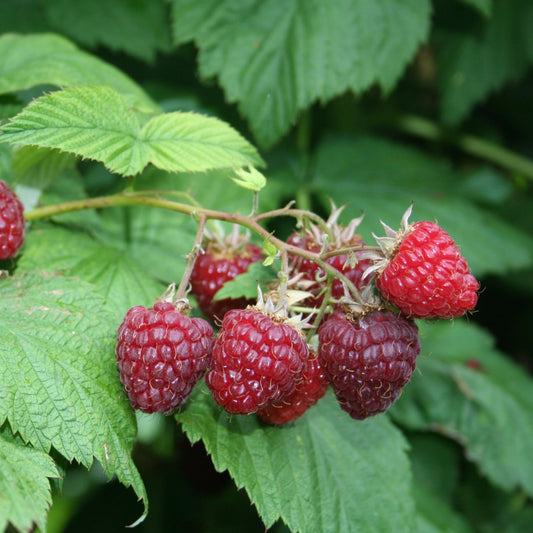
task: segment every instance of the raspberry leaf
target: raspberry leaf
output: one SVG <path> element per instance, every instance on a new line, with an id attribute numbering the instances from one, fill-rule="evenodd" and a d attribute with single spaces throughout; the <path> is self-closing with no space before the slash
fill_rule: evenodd
<path id="1" fill-rule="evenodd" d="M 260 0 L 237 4 L 231 0 L 173 0 L 174 38 L 177 43 L 194 41 L 199 48 L 199 67 L 201 75 L 206 78 L 217 76 L 229 101 L 237 103 L 241 112 L 247 118 L 256 137 L 262 145 L 272 145 L 293 125 L 299 112 L 318 100 L 324 102 L 348 90 L 360 93 L 377 84 L 385 91 L 391 91 L 421 42 L 427 38 L 431 9 L 428 0 L 381 0 L 370 2 L 363 0 L 346 0 L 325 3 L 318 0 L 298 3 L 279 0 L 264 2 Z"/>
<path id="2" fill-rule="evenodd" d="M 56 0 L 45 5 L 46 14 L 54 23 L 55 29 L 90 47 L 104 45 L 113 50 L 120 50 L 148 62 L 154 61 L 157 52 L 170 50 L 170 34 L 168 28 L 165 2 L 161 0 L 152 0 L 148 2 L 137 2 L 132 10 L 131 0 L 114 0 L 111 4 L 105 0 L 79 0 L 74 4 L 68 0 Z M 141 26 L 143 31 L 138 31 Z"/>
<path id="3" fill-rule="evenodd" d="M 491 16 L 485 20 L 482 28 L 469 26 L 465 31 L 456 27 L 448 29 L 443 27 L 436 34 L 439 71 L 438 81 L 442 95 L 441 112 L 443 118 L 447 123 L 455 124 L 464 119 L 475 105 L 486 99 L 489 94 L 501 88 L 507 83 L 523 76 L 533 62 L 533 40 L 530 29 L 533 22 L 533 4 L 528 0 L 494 1 Z M 515 46 L 519 39 L 521 46 Z"/>
<path id="4" fill-rule="evenodd" d="M 2 467 L 2 474 L 0 478 L 0 531 L 6 531 L 8 522 L 18 531 L 30 531 L 35 523 L 41 531 L 46 529 L 47 512 L 52 502 L 49 478 L 58 478 L 60 475 L 54 462 L 50 456 L 29 446 L 25 446 L 21 439 L 16 438 L 7 431 L 0 431 L 0 463 Z"/>
<path id="5" fill-rule="evenodd" d="M 185 410 L 176 417 L 192 442 L 202 440 L 218 471 L 228 470 L 238 488 L 244 487 L 268 529 L 280 517 L 292 531 L 350 532 L 413 531 L 414 504 L 409 496 L 411 480 L 409 465 L 405 454 L 406 442 L 400 432 L 383 416 L 357 424 L 340 410 L 331 395 L 323 399 L 295 423 L 283 428 L 264 426 L 254 415 L 229 417 L 218 408 L 204 390 L 200 388 L 191 400 Z"/>
<path id="6" fill-rule="evenodd" d="M 0 398 L 0 423 L 8 421 L 13 430 L 39 450 L 47 453 L 53 447 L 69 461 L 75 460 L 89 468 L 95 459 L 99 461 L 108 477 L 115 475 L 126 486 L 131 486 L 139 498 L 143 500 L 147 513 L 147 496 L 142 480 L 131 458 L 131 452 L 136 432 L 135 418 L 121 390 L 114 356 L 115 320 L 105 309 L 103 299 L 90 286 L 77 279 L 71 279 L 58 275 L 30 273 L 2 280 L 0 290 L 3 312 L 0 319 L 0 379 L 2 394 Z"/>
<path id="7" fill-rule="evenodd" d="M 451 329 L 448 323 L 421 324 L 422 354 L 432 354 L 427 357 L 420 357 L 417 365 L 420 371 L 414 374 L 402 397 L 391 412 L 398 422 L 415 429 L 433 429 L 456 440 L 466 448 L 467 454 L 495 484 L 505 489 L 519 487 L 533 496 L 533 470 L 529 445 L 533 440 L 533 382 L 527 374 L 494 348 L 492 338 L 486 332 L 471 324 L 458 320 Z"/>
<path id="8" fill-rule="evenodd" d="M 103 245 L 86 235 L 56 227 L 46 225 L 43 230 L 31 232 L 27 240 L 24 253 L 18 265 L 24 270 L 32 270 L 37 268 L 50 273 L 58 272 L 90 282 L 105 300 L 106 308 L 114 312 L 117 318 L 121 318 L 128 309 L 135 305 L 147 305 L 153 303 L 154 295 L 163 293 L 164 285 L 151 277 L 149 272 L 126 251 Z"/>
<path id="9" fill-rule="evenodd" d="M 174 112 L 150 117 L 136 114 L 135 109 L 125 97 L 110 87 L 102 85 L 72 87 L 38 98 L 1 128 L 0 142 L 55 148 L 87 158 L 103 162 L 109 170 L 126 176 L 138 174 L 150 163 L 163 170 L 177 172 L 191 172 L 220 168 L 262 164 L 261 159 L 254 148 L 230 126 L 221 120 L 193 113 Z"/>
<path id="10" fill-rule="evenodd" d="M 218 290 L 213 299 L 214 301 L 221 300 L 228 298 L 237 298 L 244 297 L 249 299 L 253 299 L 257 298 L 258 292 L 258 283 L 262 285 L 267 282 L 271 282 L 277 278 L 275 270 L 264 265 L 260 262 L 250 264 L 246 272 L 238 275 L 232 280 L 228 281 Z"/>
<path id="11" fill-rule="evenodd" d="M 53 34 L 29 35 L 5 34 L 0 37 L 0 94 L 28 89 L 38 85 L 52 85 L 65 88 L 74 85 L 96 84 L 105 83 L 126 97 L 131 104 L 156 113 L 160 109 L 140 87 L 122 72 L 109 64 L 79 49 L 67 39 Z"/>

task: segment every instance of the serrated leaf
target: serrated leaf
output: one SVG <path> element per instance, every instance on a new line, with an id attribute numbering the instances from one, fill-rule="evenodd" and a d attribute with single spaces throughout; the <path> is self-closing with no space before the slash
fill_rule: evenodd
<path id="1" fill-rule="evenodd" d="M 79 49 L 72 43 L 59 35 L 51 34 L 21 35 L 13 34 L 0 35 L 0 93 L 14 92 L 40 85 L 53 85 L 59 87 L 68 87 L 73 85 L 106 84 L 121 93 L 132 105 L 155 112 L 160 109 L 137 84 L 115 67 Z"/>
<path id="2" fill-rule="evenodd" d="M 258 284 L 277 279 L 275 271 L 266 267 L 266 266 L 259 262 L 250 264 L 246 272 L 238 275 L 234 278 L 224 284 L 214 296 L 213 300 L 220 300 L 230 298 L 234 299 L 243 297 L 250 299 L 256 299 L 258 294 Z"/>
<path id="3" fill-rule="evenodd" d="M 154 116 L 143 125 L 128 101 L 116 91 L 106 86 L 71 87 L 36 99 L 0 129 L 0 141 L 58 149 L 102 162 L 113 172 L 128 176 L 141 172 L 149 163 L 168 171 L 201 171 L 213 168 L 236 167 L 263 163 L 254 148 L 231 127 L 220 120 L 191 113 L 177 112 Z"/>
<path id="4" fill-rule="evenodd" d="M 105 301 L 105 308 L 115 313 L 116 319 L 121 319 L 127 310 L 134 305 L 151 305 L 163 293 L 165 286 L 153 278 L 150 272 L 141 267 L 139 263 L 124 250 L 109 247 L 95 241 L 85 234 L 52 226 L 44 225 L 29 232 L 26 239 L 24 252 L 17 266 L 22 270 L 31 270 L 38 268 L 47 272 L 61 272 L 65 275 L 79 278 L 93 284 Z"/>
<path id="5" fill-rule="evenodd" d="M 395 85 L 420 43 L 425 40 L 429 29 L 431 6 L 427 0 L 377 0 L 370 2 L 359 0 L 288 2 L 284 0 L 236 2 L 229 0 L 173 0 L 174 38 L 178 44 L 193 40 L 199 48 L 199 69 L 203 77 L 218 77 L 229 101 L 237 103 L 242 114 L 247 118 L 256 137 L 263 146 L 272 145 L 293 125 L 299 112 L 318 100 L 324 102 L 348 90 L 360 93 L 377 84 L 387 92 Z"/>
<path id="6" fill-rule="evenodd" d="M 53 447 L 69 461 L 76 460 L 88 468 L 97 458 L 108 477 L 115 475 L 125 486 L 131 486 L 139 498 L 143 500 L 147 513 L 147 496 L 142 480 L 131 458 L 131 452 L 136 431 L 135 418 L 122 390 L 117 372 L 114 351 L 117 322 L 105 309 L 102 298 L 87 284 L 79 280 L 56 275 L 28 273 L 0 280 L 0 295 L 2 311 L 0 318 L 0 387 L 3 393 L 0 397 L 0 424 L 7 419 L 13 430 L 39 450 L 47 452 Z"/>
<path id="7" fill-rule="evenodd" d="M 137 0 L 133 2 L 129 0 L 115 0 L 111 2 L 104 0 L 78 0 L 74 3 L 69 0 L 55 0 L 51 2 L 46 2 L 46 13 L 53 26 L 62 33 L 87 46 L 92 47 L 103 45 L 115 50 L 120 50 L 146 61 L 153 61 L 157 52 L 170 50 L 170 30 L 167 23 L 167 14 L 166 5 L 163 0 Z"/>
<path id="8" fill-rule="evenodd" d="M 280 517 L 293 532 L 319 531 L 323 533 L 381 532 L 385 531 L 412 532 L 414 514 L 413 503 L 409 497 L 411 480 L 408 462 L 405 455 L 406 443 L 402 436 L 384 416 L 357 423 L 343 413 L 332 396 L 327 396 L 295 423 L 281 428 L 264 426 L 254 415 L 229 417 L 216 406 L 205 390 L 199 389 L 177 419 L 192 442 L 202 440 L 218 471 L 228 470 L 238 488 L 244 487 L 268 529 Z"/>
<path id="9" fill-rule="evenodd" d="M 494 0 L 491 17 L 486 20 L 481 30 L 476 26 L 465 31 L 443 29 L 436 33 L 436 48 L 438 63 L 438 83 L 442 94 L 441 113 L 443 120 L 451 124 L 455 124 L 464 119 L 474 106 L 482 101 L 491 93 L 504 85 L 521 77 L 533 61 L 533 33 L 531 29 L 533 22 L 533 4 L 528 0 Z"/>
<path id="10" fill-rule="evenodd" d="M 45 531 L 48 511 L 52 501 L 49 478 L 56 478 L 60 476 L 55 464 L 51 457 L 40 451 L 36 450 L 13 439 L 6 438 L 6 434 L 0 433 L 0 462 L 1 466 L 0 479 L 0 530 L 5 531 L 9 522 L 17 531 L 31 531 L 34 525 Z"/>
<path id="11" fill-rule="evenodd" d="M 402 397 L 391 410 L 394 420 L 413 428 L 433 430 L 455 439 L 464 446 L 467 455 L 493 483 L 507 490 L 518 487 L 533 495 L 533 466 L 531 462 L 531 443 L 533 439 L 533 379 L 494 348 L 491 336 L 479 328 L 461 319 L 452 323 L 419 324 L 423 350 L 417 364 L 419 370 L 405 389 Z"/>
<path id="12" fill-rule="evenodd" d="M 339 205 L 348 204 L 343 214 L 348 219 L 358 217 L 364 212 L 365 218 L 358 230 L 370 244 L 374 241 L 371 232 L 382 235 L 380 219 L 393 228 L 399 228 L 401 217 L 410 204 L 415 203 L 410 221 L 423 220 L 436 221 L 455 239 L 476 275 L 499 273 L 530 266 L 533 262 L 533 242 L 531 236 L 507 223 L 492 212 L 469 201 L 462 195 L 459 178 L 447 163 L 430 157 L 415 149 L 375 137 L 355 137 L 351 138 L 332 138 L 317 148 L 312 186 L 323 202 L 325 209 L 329 209 L 328 196 Z"/>

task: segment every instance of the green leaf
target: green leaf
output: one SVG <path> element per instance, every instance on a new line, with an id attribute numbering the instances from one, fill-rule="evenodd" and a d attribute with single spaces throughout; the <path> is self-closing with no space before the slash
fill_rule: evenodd
<path id="1" fill-rule="evenodd" d="M 222 300 L 228 298 L 234 299 L 243 297 L 250 299 L 256 299 L 258 294 L 258 284 L 262 284 L 265 282 L 271 282 L 277 279 L 276 272 L 272 269 L 268 268 L 261 263 L 252 263 L 244 273 L 238 275 L 234 278 L 224 284 L 214 296 L 213 300 Z"/>
<path id="2" fill-rule="evenodd" d="M 131 452 L 136 432 L 136 424 L 133 412 L 122 390 L 117 372 L 114 351 L 117 322 L 105 309 L 103 299 L 87 283 L 59 275 L 29 273 L 0 280 L 0 294 L 2 313 L 0 321 L 0 424 L 7 419 L 13 430 L 39 450 L 47 452 L 53 447 L 69 461 L 76 460 L 88 468 L 96 457 L 108 477 L 115 475 L 126 486 L 131 486 L 139 498 L 143 500 L 147 513 L 147 496 L 142 480 L 131 458 Z"/>
<path id="3" fill-rule="evenodd" d="M 460 0 L 464 3 L 469 5 L 473 7 L 485 16 L 488 17 L 491 15 L 493 2 L 492 0 Z"/>
<path id="4" fill-rule="evenodd" d="M 474 533 L 467 521 L 449 505 L 440 499 L 424 487 L 415 482 L 414 485 L 414 494 L 416 502 L 418 514 L 417 519 L 417 533 Z"/>
<path id="5" fill-rule="evenodd" d="M 127 98 L 130 104 L 156 113 L 160 109 L 137 84 L 115 67 L 79 49 L 65 38 L 52 34 L 25 35 L 5 34 L 0 37 L 0 93 L 13 92 L 31 88 L 40 85 L 53 85 L 59 87 L 68 87 L 74 85 L 105 84 L 113 88 Z"/>
<path id="6" fill-rule="evenodd" d="M 533 61 L 533 33 L 531 29 L 533 22 L 533 4 L 528 0 L 494 0 L 491 17 L 485 21 L 484 26 L 479 30 L 478 26 L 466 30 L 444 29 L 436 33 L 436 48 L 438 63 L 438 83 L 442 94 L 441 111 L 443 120 L 451 124 L 455 124 L 464 119 L 474 106 L 482 101 L 491 93 L 504 85 L 521 77 Z"/>
<path id="7" fill-rule="evenodd" d="M 164 0 L 115 0 L 111 2 L 104 0 L 78 0 L 74 3 L 69 0 L 55 0 L 51 2 L 46 2 L 46 13 L 53 26 L 61 33 L 89 47 L 104 45 L 114 50 L 122 51 L 146 61 L 154 61 L 157 52 L 170 50 L 170 31 L 167 21 L 167 9 Z"/>
<path id="8" fill-rule="evenodd" d="M 393 228 L 399 228 L 402 215 L 413 201 L 415 206 L 410 221 L 423 220 L 436 221 L 453 237 L 462 250 L 475 274 L 480 276 L 489 273 L 502 273 L 510 270 L 528 267 L 533 264 L 533 242 L 531 236 L 509 224 L 492 212 L 480 207 L 464 198 L 461 189 L 461 181 L 447 162 L 434 159 L 415 149 L 372 136 L 371 137 L 331 138 L 317 148 L 312 185 L 327 210 L 331 207 L 326 203 L 329 195 L 338 205 L 347 204 L 344 214 L 346 218 L 355 218 L 365 212 L 365 219 L 358 229 L 369 244 L 373 242 L 372 232 L 383 235 L 380 219 Z"/>
<path id="9" fill-rule="evenodd" d="M 244 487 L 268 529 L 280 518 L 294 532 L 318 531 L 322 533 L 381 532 L 385 531 L 412 532 L 414 514 L 413 503 L 409 497 L 411 476 L 405 452 L 407 443 L 385 416 L 357 423 L 342 412 L 332 395 L 328 395 L 296 422 L 284 427 L 269 427 L 259 422 L 255 415 L 230 417 L 216 406 L 206 391 L 200 388 L 177 419 L 192 442 L 202 440 L 218 471 L 228 470 L 238 488 Z"/>
<path id="10" fill-rule="evenodd" d="M 294 123 L 299 112 L 318 100 L 325 102 L 349 90 L 360 93 L 377 84 L 387 92 L 392 89 L 428 33 L 431 7 L 428 0 L 376 0 L 369 2 L 362 0 L 287 2 L 283 0 L 236 2 L 229 0 L 173 0 L 174 36 L 177 44 L 193 40 L 199 48 L 199 69 L 203 78 L 217 76 L 228 100 L 237 103 L 242 114 L 247 118 L 258 141 L 265 146 L 273 145 Z"/>
<path id="11" fill-rule="evenodd" d="M 133 258 L 126 251 L 102 245 L 85 234 L 52 226 L 44 225 L 28 233 L 25 244 L 24 252 L 17 266 L 22 270 L 32 270 L 38 268 L 47 272 L 58 272 L 92 283 L 105 300 L 105 308 L 115 313 L 116 319 L 121 319 L 127 310 L 134 305 L 151 305 L 164 290 L 165 286 L 153 278 L 150 271 L 146 270 Z"/>
<path id="12" fill-rule="evenodd" d="M 0 530 L 5 531 L 9 522 L 17 531 L 31 531 L 35 524 L 44 531 L 46 527 L 47 513 L 52 501 L 49 478 L 56 478 L 60 475 L 54 462 L 49 456 L 22 443 L 8 436 L 5 432 L 0 432 L 0 464 L 2 465 L 0 479 Z"/>
<path id="13" fill-rule="evenodd" d="M 117 249 L 126 251 L 128 256 L 134 258 L 144 271 L 149 272 L 152 277 L 166 283 L 179 282 L 185 263 L 185 257 L 191 250 L 193 246 L 197 228 L 197 223 L 190 217 L 170 211 L 154 208 L 138 206 L 120 208 L 106 209 L 101 216 L 103 228 L 97 228 L 95 232 L 99 239 L 105 244 Z"/>
<path id="14" fill-rule="evenodd" d="M 411 428 L 433 430 L 455 439 L 464 446 L 467 455 L 493 483 L 507 490 L 518 487 L 533 495 L 533 465 L 531 461 L 531 443 L 533 439 L 533 379 L 494 348 L 492 338 L 480 328 L 461 320 L 452 323 L 420 323 L 422 350 L 417 362 L 418 370 L 391 412 L 395 420 Z"/>
<path id="15" fill-rule="evenodd" d="M 231 127 L 220 120 L 191 113 L 174 112 L 153 117 L 142 126 L 140 120 L 127 100 L 113 89 L 105 86 L 71 87 L 45 96 L 32 102 L 19 114 L 1 128 L 0 142 L 11 142 L 17 144 L 54 148 L 103 162 L 108 169 L 123 175 L 133 175 L 142 171 L 149 163 L 168 171 L 202 171 L 208 169 L 263 164 L 255 149 Z"/>
<path id="16" fill-rule="evenodd" d="M 25 146 L 13 151 L 13 159 L 12 166 L 14 181 L 18 184 L 22 184 L 41 189 L 45 188 L 62 172 L 75 166 L 75 157 L 71 154 L 63 153 L 58 150 L 53 150 L 46 148 L 40 148 L 33 146 Z"/>

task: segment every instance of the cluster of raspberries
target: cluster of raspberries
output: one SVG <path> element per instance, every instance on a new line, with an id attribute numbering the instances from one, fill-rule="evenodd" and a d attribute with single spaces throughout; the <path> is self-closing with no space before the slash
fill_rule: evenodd
<path id="1" fill-rule="evenodd" d="M 267 310 L 244 298 L 215 300 L 214 296 L 225 283 L 248 269 L 249 265 L 262 260 L 262 250 L 234 231 L 225 241 L 211 241 L 196 262 L 190 280 L 192 291 L 206 319 L 187 317 L 188 307 L 163 298 L 151 308 L 136 306 L 128 310 L 118 331 L 116 354 L 122 385 L 133 407 L 146 412 L 170 413 L 184 404 L 197 382 L 204 377 L 216 403 L 232 414 L 256 414 L 267 423 L 282 425 L 300 417 L 332 388 L 342 409 L 355 419 L 363 419 L 386 411 L 399 396 L 411 377 L 421 348 L 415 319 L 460 317 L 475 307 L 479 285 L 450 235 L 433 222 L 408 223 L 409 209 L 397 233 L 384 224 L 387 236 L 376 239 L 380 248 L 371 254 L 355 230 L 360 220 L 355 218 L 346 228 L 336 223 L 341 210 L 334 210 L 328 222 L 329 238 L 324 240 L 323 228 L 311 225 L 287 238 L 291 273 L 306 290 L 308 307 L 320 307 L 326 295 L 335 306 L 318 327 L 317 349 L 311 348 L 300 330 L 285 316 Z M 25 223 L 22 203 L 6 183 L 0 180 L 0 260 L 16 257 L 24 241 Z M 317 254 L 363 294 L 380 294 L 380 305 L 351 305 L 346 300 L 346 284 L 335 278 L 329 291 L 325 290 L 325 272 L 317 263 L 297 253 L 302 250 Z M 220 323 L 216 336 L 211 323 Z"/>
<path id="2" fill-rule="evenodd" d="M 327 314 L 318 327 L 315 348 L 310 347 L 300 329 L 289 319 L 244 299 L 212 300 L 222 285 L 247 269 L 251 263 L 261 260 L 261 250 L 244 239 L 234 240 L 232 246 L 210 243 L 197 261 L 190 280 L 193 292 L 206 318 L 188 318 L 186 309 L 167 301 L 158 301 L 153 308 L 135 307 L 128 311 L 119 329 L 116 352 L 122 385 L 133 407 L 146 412 L 170 413 L 183 405 L 196 383 L 203 377 L 216 403 L 231 414 L 255 414 L 267 423 L 281 425 L 294 421 L 324 396 L 330 386 L 342 409 L 355 419 L 363 419 L 386 411 L 399 396 L 413 373 L 420 348 L 417 326 L 414 319 L 460 317 L 476 306 L 479 286 L 461 253 L 449 235 L 435 223 L 422 221 L 408 226 L 406 217 L 401 230 L 395 234 L 387 227 L 387 237 L 380 242 L 381 253 L 364 253 L 364 241 L 354 232 L 356 223 L 344 228 L 333 221 L 327 246 L 322 242 L 320 232 L 307 229 L 291 235 L 287 241 L 289 251 L 306 250 L 317 252 L 359 289 L 371 286 L 384 304 L 358 307 L 343 303 L 344 285 L 336 279 L 328 296 L 334 304 L 333 312 Z M 290 256 L 291 273 L 307 283 L 309 306 L 319 306 L 324 298 L 325 274 L 316 263 L 293 252 Z M 213 328 L 214 322 L 220 325 L 215 335 Z"/>

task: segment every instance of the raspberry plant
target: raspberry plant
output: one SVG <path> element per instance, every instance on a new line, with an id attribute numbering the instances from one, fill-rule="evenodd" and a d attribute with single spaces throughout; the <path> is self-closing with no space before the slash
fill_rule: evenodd
<path id="1" fill-rule="evenodd" d="M 3 1 L 0 6 L 0 248 L 8 251 L 0 257 L 0 531 L 111 531 L 132 523 L 143 532 L 161 529 L 297 532 L 512 532 L 533 530 L 533 470 L 529 452 L 533 438 L 533 389 L 529 332 L 533 243 L 531 236 L 531 95 L 528 89 L 533 51 L 529 37 L 533 11 L 529 0 L 398 0 L 323 2 L 172 0 Z M 230 413 L 216 402 L 202 372 L 214 372 L 209 345 L 218 341 L 228 359 L 253 354 L 216 368 L 218 378 L 260 375 L 246 384 L 264 394 L 277 368 L 276 350 L 300 356 L 301 368 L 290 370 L 283 390 L 245 414 Z M 242 250 L 230 235 L 241 235 L 253 245 L 253 258 L 216 282 L 208 303 L 217 310 L 209 327 L 193 280 L 215 234 L 219 253 L 227 260 Z M 279 346 L 244 317 L 259 314 L 267 317 L 271 336 L 284 326 L 291 332 Z M 169 393 L 150 415 L 138 409 L 155 388 Z M 223 314 L 252 301 L 257 307 L 229 312 L 236 338 L 220 336 Z M 431 228 L 437 242 L 427 248 L 416 237 L 418 228 Z M 172 303 L 156 303 L 170 288 L 177 288 Z M 191 354 L 200 342 L 199 368 Z M 383 242 L 380 220 L 391 228 Z M 231 382 L 238 397 L 243 381 Z M 412 204 L 409 224 L 401 218 Z M 367 332 L 365 350 L 357 343 Z"/>

